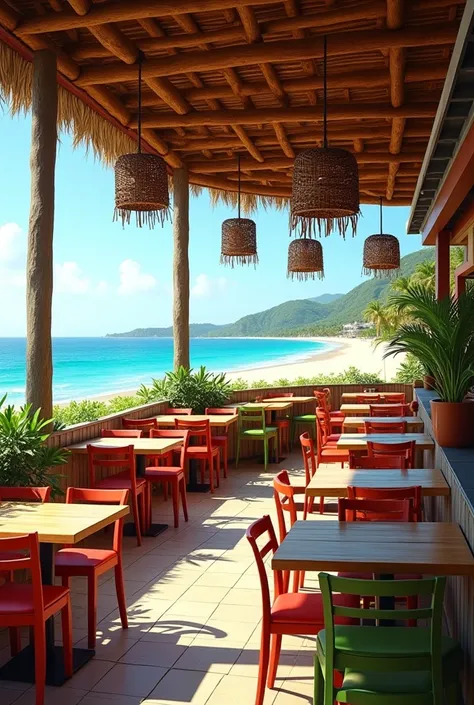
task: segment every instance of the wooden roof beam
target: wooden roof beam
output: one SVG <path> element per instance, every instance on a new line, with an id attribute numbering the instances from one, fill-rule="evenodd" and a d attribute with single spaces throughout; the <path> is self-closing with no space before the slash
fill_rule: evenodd
<path id="1" fill-rule="evenodd" d="M 92 6 L 91 0 L 67 0 L 75 12 L 79 15 L 86 15 L 90 10 Z"/>
<path id="2" fill-rule="evenodd" d="M 215 49 L 211 52 L 198 51 L 157 59 L 149 59 L 143 63 L 143 77 L 167 77 L 184 73 L 188 71 L 199 71 L 220 70 L 263 63 L 291 61 L 312 58 L 321 58 L 323 54 L 323 38 L 319 37 L 309 39 L 280 41 L 242 45 L 221 49 Z M 350 33 L 351 41 L 348 41 L 347 31 L 332 35 L 328 48 L 328 56 L 356 55 L 381 48 L 415 47 L 452 44 L 457 36 L 457 23 L 446 23 L 439 25 L 432 25 L 428 32 L 424 26 L 418 26 L 397 30 L 363 31 Z M 102 83 L 109 83 L 126 81 L 134 78 L 132 67 L 116 64 L 85 67 L 78 81 L 80 86 Z"/>
<path id="3" fill-rule="evenodd" d="M 318 123 L 322 121 L 321 110 L 314 107 L 305 107 L 298 108 L 276 108 L 245 110 L 225 110 L 217 112 L 207 111 L 198 111 L 183 115 L 175 115 L 170 113 L 145 116 L 142 121 L 144 126 L 157 128 L 180 127 L 195 127 L 201 125 L 209 126 L 214 125 L 218 126 L 238 124 L 243 125 L 257 125 L 276 122 L 285 123 L 291 123 L 308 121 Z M 395 117 L 414 118 L 431 118 L 436 114 L 437 103 L 417 103 L 407 104 L 399 108 L 365 103 L 351 104 L 331 105 L 330 112 L 330 121 L 353 119 L 391 119 Z"/>
<path id="4" fill-rule="evenodd" d="M 192 109 L 190 105 L 183 97 L 180 92 L 170 81 L 165 78 L 148 78 L 146 81 L 147 85 L 167 104 L 178 114 L 187 114 Z"/>
<path id="5" fill-rule="evenodd" d="M 273 123 L 275 134 L 284 154 L 289 158 L 294 159 L 295 153 L 292 146 L 288 139 L 286 132 L 284 128 L 281 124 L 277 123 Z"/>
<path id="6" fill-rule="evenodd" d="M 263 163 L 264 159 L 259 150 L 255 146 L 252 141 L 247 135 L 244 129 L 239 125 L 232 125 L 232 128 L 242 143 L 248 151 L 258 162 Z"/>
<path id="7" fill-rule="evenodd" d="M 390 93 L 392 106 L 399 107 L 403 105 L 404 101 L 405 86 L 404 77 L 404 66 L 405 60 L 404 49 L 400 47 L 396 48 L 392 47 L 389 52 Z M 403 27 L 404 19 L 404 0 L 387 0 L 387 28 L 394 30 L 398 30 Z M 403 142 L 403 134 L 406 122 L 404 118 L 394 118 L 392 121 L 392 131 L 389 150 L 392 154 L 396 154 L 401 151 Z M 394 194 L 398 169 L 398 165 L 392 162 L 389 167 L 386 190 L 386 197 L 389 202 L 393 198 Z"/>

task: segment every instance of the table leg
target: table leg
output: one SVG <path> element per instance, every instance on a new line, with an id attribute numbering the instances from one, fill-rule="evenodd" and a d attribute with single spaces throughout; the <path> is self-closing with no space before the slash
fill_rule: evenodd
<path id="1" fill-rule="evenodd" d="M 146 531 L 142 532 L 142 536 L 149 537 L 156 537 L 168 528 L 168 524 L 162 524 L 152 523 L 146 526 Z M 146 462 L 146 455 L 136 454 L 136 472 L 137 478 L 142 478 L 145 476 Z M 124 524 L 124 529 L 123 534 L 126 536 L 136 536 L 136 528 L 134 522 L 129 522 Z M 152 493 L 150 487 L 150 503 L 152 500 Z"/>
<path id="2" fill-rule="evenodd" d="M 46 685 L 61 686 L 67 680 L 64 673 L 63 646 L 55 646 L 54 625 L 54 616 L 45 622 L 46 631 L 45 635 L 47 655 L 46 676 Z M 34 645 L 30 644 L 0 669 L 0 680 L 5 680 L 34 683 L 35 679 Z M 54 544 L 40 543 L 40 557 L 42 573 L 42 581 L 44 585 L 53 585 L 55 581 L 54 568 Z M 73 671 L 75 672 L 88 662 L 95 654 L 94 650 L 78 648 L 73 648 Z"/>

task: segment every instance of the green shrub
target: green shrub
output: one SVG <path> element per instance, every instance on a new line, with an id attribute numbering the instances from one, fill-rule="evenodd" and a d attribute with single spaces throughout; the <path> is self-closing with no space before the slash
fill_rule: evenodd
<path id="1" fill-rule="evenodd" d="M 143 403 L 138 395 L 134 395 L 132 396 L 119 396 L 115 397 L 108 402 L 107 407 L 107 414 L 111 414 L 118 413 L 125 410 L 132 409 L 143 404 Z"/>
<path id="2" fill-rule="evenodd" d="M 73 401 L 64 406 L 56 405 L 53 409 L 53 417 L 55 422 L 69 426 L 96 420 L 107 415 L 108 411 L 107 403 L 99 401 L 89 400 L 83 400 L 78 402 Z"/>
<path id="3" fill-rule="evenodd" d="M 167 400 L 170 406 L 177 408 L 192 408 L 194 413 L 204 413 L 206 407 L 221 407 L 227 402 L 232 389 L 224 374 L 216 374 L 206 371 L 206 367 L 202 366 L 196 371 L 182 367 L 175 372 L 168 372 L 162 380 L 153 379 L 151 388 L 143 386 L 138 390 L 137 395 L 142 401 L 146 399 L 150 401 L 161 399 Z"/>
<path id="4" fill-rule="evenodd" d="M 0 485 L 7 486 L 51 486 L 53 495 L 61 493 L 60 486 L 61 475 L 51 472 L 51 468 L 59 466 L 67 462 L 68 451 L 61 448 L 45 446 L 45 442 L 49 437 L 48 427 L 53 422 L 40 418 L 40 409 L 31 414 L 31 405 L 26 405 L 18 410 L 11 405 L 1 409 L 6 397 L 0 400 Z"/>
<path id="5" fill-rule="evenodd" d="M 426 373 L 426 372 L 421 362 L 411 353 L 407 353 L 406 358 L 400 365 L 397 371 L 393 381 L 402 383 L 411 384 L 413 381 L 422 379 Z"/>

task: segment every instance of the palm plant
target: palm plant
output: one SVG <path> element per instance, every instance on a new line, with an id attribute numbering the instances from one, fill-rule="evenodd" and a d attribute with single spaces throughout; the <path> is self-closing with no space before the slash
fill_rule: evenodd
<path id="1" fill-rule="evenodd" d="M 428 290 L 435 291 L 436 271 L 435 262 L 431 260 L 428 260 L 417 265 L 411 279 L 413 284 L 419 284 Z"/>
<path id="2" fill-rule="evenodd" d="M 179 408 L 192 408 L 195 413 L 204 413 L 205 407 L 219 407 L 224 405 L 227 401 L 232 389 L 230 383 L 223 374 L 215 374 L 208 371 L 202 365 L 197 371 L 181 367 L 176 371 L 166 373 L 165 377 L 161 380 L 153 379 L 151 387 L 141 386 L 136 395 L 145 403 L 156 400 L 167 400 L 172 407 Z"/>
<path id="3" fill-rule="evenodd" d="M 433 376 L 435 380 L 434 388 L 442 402 L 461 403 L 474 380 L 474 291 L 469 291 L 458 299 L 448 298 L 438 301 L 433 291 L 428 289 L 423 284 L 413 283 L 408 290 L 392 296 L 391 303 L 401 315 L 407 315 L 407 320 L 400 325 L 396 333 L 388 344 L 385 356 L 403 353 L 412 353 Z"/>
<path id="4" fill-rule="evenodd" d="M 372 300 L 367 306 L 363 314 L 365 319 L 369 322 L 374 324 L 376 329 L 376 336 L 379 338 L 383 327 L 387 322 L 387 312 L 385 306 L 382 305 L 380 301 L 376 300 Z"/>

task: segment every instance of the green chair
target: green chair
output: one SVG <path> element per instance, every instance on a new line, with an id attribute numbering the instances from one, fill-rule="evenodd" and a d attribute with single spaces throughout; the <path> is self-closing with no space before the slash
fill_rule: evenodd
<path id="1" fill-rule="evenodd" d="M 298 426 L 310 426 L 310 435 L 313 440 L 316 440 L 316 414 L 307 413 L 307 414 L 292 416 L 291 420 L 292 426 L 292 441 L 294 442 L 296 438 L 296 432 Z"/>
<path id="2" fill-rule="evenodd" d="M 274 449 L 278 458 L 279 452 L 278 428 L 271 426 L 266 426 L 265 417 L 265 407 L 257 407 L 255 406 L 251 408 L 245 407 L 239 407 L 238 412 L 238 425 L 237 438 L 236 461 L 236 469 L 238 466 L 240 451 L 240 444 L 242 439 L 257 441 L 263 441 L 264 447 L 264 466 L 266 471 L 268 466 L 269 444 L 271 438 L 275 445 Z"/>
<path id="3" fill-rule="evenodd" d="M 443 599 L 446 579 L 442 577 L 420 580 L 363 580 L 337 577 L 324 573 L 319 573 L 319 582 L 322 593 L 325 629 L 317 634 L 317 651 L 315 659 L 314 705 L 333 705 L 334 701 L 355 705 L 458 705 L 460 698 L 459 672 L 462 666 L 462 653 L 460 645 L 452 638 L 442 635 Z M 388 598 L 418 596 L 429 602 L 429 606 L 413 609 L 372 609 L 343 607 L 333 603 L 333 593 Z M 379 620 L 396 619 L 401 621 L 422 620 L 427 623 L 428 627 L 388 626 L 345 626 L 333 624 L 336 616 Z M 342 686 L 334 688 L 334 670 L 344 673 Z"/>

